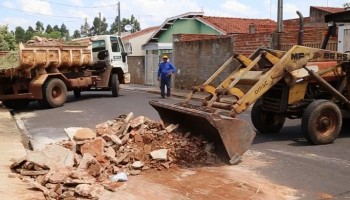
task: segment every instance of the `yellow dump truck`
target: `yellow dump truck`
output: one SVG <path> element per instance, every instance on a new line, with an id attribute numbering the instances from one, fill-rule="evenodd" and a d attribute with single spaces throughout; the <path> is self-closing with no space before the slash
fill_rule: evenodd
<path id="1" fill-rule="evenodd" d="M 130 79 L 123 46 L 119 37 L 115 36 L 104 35 L 96 37 L 87 45 L 54 45 L 48 46 L 32 44 L 30 45 L 19 44 L 19 63 L 13 63 L 13 67 L 1 67 L 2 63 L 0 63 L 0 101 L 8 108 L 17 109 L 24 108 L 32 101 L 37 100 L 42 107 L 51 108 L 62 106 L 66 100 L 68 91 L 74 91 L 74 97 L 80 97 L 82 91 L 91 90 L 110 90 L 113 96 L 118 96 L 119 92 L 119 84 L 129 83 Z"/>

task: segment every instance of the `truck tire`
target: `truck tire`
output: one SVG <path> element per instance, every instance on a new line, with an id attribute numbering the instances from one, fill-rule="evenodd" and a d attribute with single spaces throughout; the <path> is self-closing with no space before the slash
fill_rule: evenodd
<path id="1" fill-rule="evenodd" d="M 55 78 L 53 78 L 46 81 L 43 87 L 43 99 L 40 101 L 39 102 L 42 106 L 50 108 L 53 108 L 62 106 L 65 102 L 67 98 L 67 89 L 65 84 L 61 79 Z"/>
<path id="2" fill-rule="evenodd" d="M 254 126 L 259 132 L 263 134 L 267 134 L 276 133 L 280 131 L 284 124 L 286 119 L 286 116 L 282 114 L 277 113 L 263 110 L 262 107 L 263 103 L 262 99 L 260 99 L 254 103 L 251 113 L 251 120 Z"/>
<path id="3" fill-rule="evenodd" d="M 333 142 L 338 136 L 340 132 L 342 125 L 342 115 L 340 110 L 338 106 L 334 102 L 327 100 L 317 100 L 309 104 L 303 114 L 301 124 L 302 131 L 305 137 L 310 143 L 315 144 L 328 144 Z"/>
<path id="4" fill-rule="evenodd" d="M 114 97 L 118 97 L 119 95 L 119 83 L 118 74 L 112 74 L 111 77 L 111 84 L 112 96 Z"/>
<path id="5" fill-rule="evenodd" d="M 29 99 L 15 99 L 13 100 L 4 100 L 2 101 L 3 105 L 6 105 L 4 106 L 10 109 L 23 109 L 27 107 L 29 105 L 30 101 Z"/>

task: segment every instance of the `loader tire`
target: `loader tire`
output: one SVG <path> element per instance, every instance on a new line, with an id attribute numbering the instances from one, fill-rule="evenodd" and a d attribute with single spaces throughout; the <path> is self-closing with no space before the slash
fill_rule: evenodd
<path id="1" fill-rule="evenodd" d="M 112 74 L 111 77 L 111 86 L 112 96 L 114 97 L 118 97 L 119 95 L 119 83 L 118 74 Z"/>
<path id="2" fill-rule="evenodd" d="M 254 126 L 259 132 L 263 134 L 267 134 L 276 133 L 280 131 L 284 124 L 286 119 L 285 115 L 269 111 L 266 111 L 262 109 L 262 105 L 263 105 L 262 99 L 259 99 L 253 106 L 251 113 L 251 120 Z"/>
<path id="3" fill-rule="evenodd" d="M 30 101 L 29 99 L 16 99 L 12 100 L 3 100 L 2 102 L 4 106 L 10 109 L 23 109 L 27 107 L 29 105 Z"/>
<path id="4" fill-rule="evenodd" d="M 39 104 L 45 107 L 50 108 L 54 108 L 62 106 L 66 102 L 67 96 L 67 88 L 64 82 L 60 79 L 56 78 L 53 78 L 46 81 L 43 87 L 43 99 L 39 101 Z"/>
<path id="5" fill-rule="evenodd" d="M 328 144 L 333 142 L 338 136 L 340 132 L 342 125 L 342 116 L 341 112 L 339 108 L 336 104 L 331 101 L 327 100 L 317 100 L 309 104 L 303 114 L 301 124 L 302 131 L 305 137 L 310 143 L 319 145 L 320 144 Z"/>

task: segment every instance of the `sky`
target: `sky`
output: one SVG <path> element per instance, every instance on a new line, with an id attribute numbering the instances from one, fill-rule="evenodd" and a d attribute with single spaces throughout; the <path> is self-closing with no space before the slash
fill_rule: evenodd
<path id="1" fill-rule="evenodd" d="M 152 26 L 157 26 L 162 24 L 167 18 L 183 14 L 189 12 L 204 12 L 205 16 L 235 17 L 244 18 L 254 18 L 271 19 L 276 21 L 277 17 L 277 6 L 278 0 L 0 0 L 0 25 L 8 25 L 10 30 L 14 30 L 16 26 L 22 26 L 25 30 L 31 25 L 34 29 L 36 21 L 41 21 L 44 25 L 44 29 L 49 23 L 52 27 L 55 25 L 61 26 L 63 22 L 70 31 L 71 35 L 75 30 L 79 30 L 85 19 L 86 19 L 91 26 L 93 19 L 101 14 L 101 16 L 106 18 L 109 26 L 111 25 L 118 14 L 118 1 L 120 4 L 120 11 L 121 19 L 128 18 L 132 15 L 139 21 L 142 29 Z M 342 7 L 344 3 L 349 2 L 349 0 L 283 0 L 283 19 L 299 18 L 295 11 L 300 11 L 304 17 L 309 16 L 309 6 L 318 6 Z"/>

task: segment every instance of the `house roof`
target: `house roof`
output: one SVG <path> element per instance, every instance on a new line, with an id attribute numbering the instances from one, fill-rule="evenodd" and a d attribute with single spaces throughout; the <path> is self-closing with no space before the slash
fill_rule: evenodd
<path id="1" fill-rule="evenodd" d="M 311 6 L 310 9 L 313 8 L 314 8 L 327 12 L 331 13 L 335 13 L 345 11 L 345 8 L 337 7 L 323 7 L 315 6 Z"/>
<path id="2" fill-rule="evenodd" d="M 128 35 L 121 38 L 124 40 L 129 40 L 143 35 L 148 33 L 156 31 L 158 28 L 159 30 L 159 26 L 152 26 L 154 27 L 149 27 L 145 29 L 139 31 Z"/>
<path id="3" fill-rule="evenodd" d="M 166 19 L 164 23 L 160 26 L 150 38 L 148 41 L 148 42 L 152 41 L 156 41 L 158 40 L 158 36 L 163 32 L 167 30 L 177 19 L 185 19 L 194 18 L 199 16 L 203 16 L 204 13 L 202 12 L 189 12 L 180 15 L 169 18 Z"/>
<path id="4" fill-rule="evenodd" d="M 201 16 L 203 17 L 198 17 L 197 19 L 219 31 L 224 34 L 247 33 L 249 33 L 249 28 L 251 25 L 255 25 L 256 31 L 257 32 L 270 32 L 275 30 L 276 26 L 276 22 L 272 20 L 268 19 L 255 19 L 241 18 L 219 17 L 205 16 Z"/>

